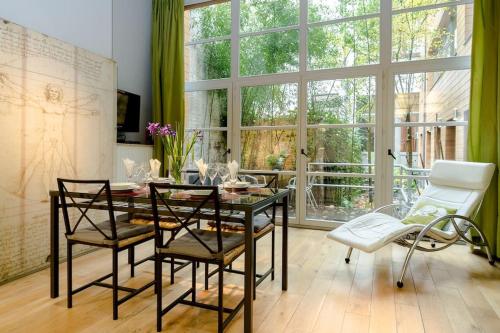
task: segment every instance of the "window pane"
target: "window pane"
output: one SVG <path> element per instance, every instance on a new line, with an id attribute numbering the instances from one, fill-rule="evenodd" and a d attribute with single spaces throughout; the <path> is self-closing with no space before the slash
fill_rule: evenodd
<path id="1" fill-rule="evenodd" d="M 394 9 L 413 8 L 416 7 L 429 5 L 454 2 L 458 1 L 456 0 L 392 0 L 392 4 L 393 8 Z"/>
<path id="2" fill-rule="evenodd" d="M 394 181 L 393 188 L 395 201 L 411 205 L 422 192 L 428 183 L 426 178 L 434 162 L 439 159 L 456 160 L 465 160 L 467 126 L 461 125 L 454 125 L 453 121 L 467 121 L 469 106 L 470 70 L 451 71 L 395 75 L 395 110 L 394 151 L 396 159 L 394 167 Z M 406 126 L 405 123 L 413 123 Z M 445 124 L 450 121 L 450 125 Z"/>
<path id="3" fill-rule="evenodd" d="M 359 173 L 372 173 L 373 169 L 366 166 L 374 163 L 374 148 L 375 144 L 374 132 L 374 128 L 315 128 L 307 130 L 307 151 L 309 156 L 309 160 L 312 165 L 308 165 L 308 171 L 315 171 L 328 172 L 332 171 L 340 172 L 340 170 Z"/>
<path id="4" fill-rule="evenodd" d="M 308 185 L 306 188 L 306 218 L 333 221 L 349 221 L 356 217 L 367 213 L 373 209 L 374 189 L 374 180 L 370 178 L 351 177 L 318 176 L 308 175 Z"/>
<path id="5" fill-rule="evenodd" d="M 468 118 L 469 102 L 470 80 L 470 70 L 458 70 L 450 71 L 406 74 L 396 75 L 394 84 L 395 90 L 395 123 L 412 122 L 425 122 L 466 121 Z"/>
<path id="6" fill-rule="evenodd" d="M 281 85 L 246 87 L 242 88 L 242 126 L 260 126 L 283 125 L 290 125 L 296 123 L 298 106 L 298 84 L 285 84 Z"/>
<path id="7" fill-rule="evenodd" d="M 271 28 L 284 27 L 294 25 L 298 25 L 299 21 L 299 0 L 240 0 L 240 20 L 241 32 L 249 32 L 260 31 Z"/>
<path id="8" fill-rule="evenodd" d="M 191 169 L 197 169 L 197 165 L 193 162 L 201 158 L 207 163 L 213 163 L 226 162 L 227 158 L 225 154 L 227 150 L 227 131 L 202 131 L 201 135 L 201 139 L 196 143 L 192 153 L 188 159 L 187 163 L 186 168 Z"/>
<path id="9" fill-rule="evenodd" d="M 288 72 L 293 72 L 298 70 L 298 30 L 291 30 L 291 31 L 271 33 L 261 35 L 242 38 L 240 44 L 240 74 L 243 76 Z"/>
<path id="10" fill-rule="evenodd" d="M 344 18 L 378 13 L 380 10 L 380 0 L 351 1 L 347 0 L 309 0 L 308 5 L 308 21 L 311 23 Z"/>
<path id="11" fill-rule="evenodd" d="M 185 34 L 185 42 L 200 40 L 214 37 L 229 36 L 231 33 L 231 6 L 230 1 L 226 3 L 223 3 L 189 10 L 185 12 L 184 18 Z"/>
<path id="12" fill-rule="evenodd" d="M 471 43 L 469 37 L 472 26 L 464 24 L 466 21 L 465 16 L 471 12 L 471 5 L 455 6 L 436 9 L 411 12 L 395 15 L 393 16 L 392 39 L 392 55 L 393 61 L 407 61 L 424 59 L 443 58 L 448 57 L 470 55 Z"/>
<path id="13" fill-rule="evenodd" d="M 185 55 L 184 59 L 185 65 L 186 80 L 189 81 L 208 80 L 226 78 L 230 77 L 230 40 L 225 40 L 223 41 L 213 42 L 190 45 L 185 47 Z"/>
<path id="14" fill-rule="evenodd" d="M 368 77 L 366 78 L 342 79 L 337 80 L 317 81 L 310 82 L 308 85 L 308 107 L 307 116 L 308 124 L 344 124 L 375 123 L 376 88 L 375 77 Z"/>
<path id="15" fill-rule="evenodd" d="M 296 158 L 296 130 L 241 130 L 241 168 L 252 170 L 295 170 L 296 166 L 295 160 Z"/>
<path id="16" fill-rule="evenodd" d="M 227 89 L 220 89 L 218 90 L 213 90 L 189 92 L 185 92 L 186 114 L 186 120 L 187 128 L 194 129 L 217 127 L 227 127 Z"/>
<path id="17" fill-rule="evenodd" d="M 321 69 L 347 67 L 379 63 L 379 18 L 352 21 L 310 28 L 308 35 L 308 69 L 312 70 Z"/>

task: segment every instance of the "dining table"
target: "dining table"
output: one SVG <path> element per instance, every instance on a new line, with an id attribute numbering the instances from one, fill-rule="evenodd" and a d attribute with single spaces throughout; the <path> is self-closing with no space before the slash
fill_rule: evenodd
<path id="1" fill-rule="evenodd" d="M 281 207 L 282 243 L 281 260 L 282 277 L 281 282 L 282 290 L 286 291 L 288 287 L 288 203 L 289 189 L 261 187 L 242 192 L 232 193 L 220 196 L 221 221 L 235 221 L 235 216 L 244 226 L 245 241 L 244 270 L 244 333 L 253 332 L 253 303 L 254 267 L 253 263 L 255 254 L 254 243 L 254 216 L 263 213 L 274 206 Z M 50 192 L 50 298 L 57 298 L 59 294 L 59 267 L 60 259 L 59 255 L 60 233 L 60 210 L 61 204 L 58 191 L 54 190 Z M 117 212 L 127 213 L 126 216 L 131 216 L 135 213 L 152 214 L 151 202 L 149 188 L 146 186 L 137 190 L 126 192 L 112 192 L 113 209 Z M 97 195 L 91 191 L 72 192 L 73 197 L 91 201 Z M 102 200 L 98 199 L 92 203 L 90 208 L 105 210 L 109 209 L 103 195 Z M 182 205 L 182 200 L 178 200 L 176 205 Z M 189 200 L 185 200 L 186 206 L 189 206 Z"/>

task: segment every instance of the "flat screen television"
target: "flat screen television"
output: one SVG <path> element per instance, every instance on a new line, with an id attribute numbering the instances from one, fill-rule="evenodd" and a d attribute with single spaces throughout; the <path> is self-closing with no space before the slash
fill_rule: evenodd
<path id="1" fill-rule="evenodd" d="M 140 108 L 140 95 L 135 94 L 121 90 L 117 90 L 117 130 L 120 132 L 139 132 Z"/>

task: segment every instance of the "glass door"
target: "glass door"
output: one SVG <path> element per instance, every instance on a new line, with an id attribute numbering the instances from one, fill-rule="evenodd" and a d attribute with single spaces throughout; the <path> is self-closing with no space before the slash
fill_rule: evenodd
<path id="1" fill-rule="evenodd" d="M 307 82 L 307 106 L 305 139 L 307 148 L 306 157 L 304 187 L 302 202 L 304 209 L 306 224 L 329 225 L 333 222 L 345 222 L 374 209 L 376 176 L 375 138 L 376 126 L 376 76 L 370 76 Z"/>

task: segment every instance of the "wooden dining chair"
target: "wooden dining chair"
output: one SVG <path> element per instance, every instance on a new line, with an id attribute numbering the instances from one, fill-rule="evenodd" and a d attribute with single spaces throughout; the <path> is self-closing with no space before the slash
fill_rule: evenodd
<path id="1" fill-rule="evenodd" d="M 113 289 L 113 320 L 118 319 L 118 306 L 150 287 L 154 285 L 154 280 L 137 289 L 118 285 L 118 253 L 153 239 L 155 235 L 154 226 L 145 226 L 135 225 L 122 221 L 116 221 L 112 201 L 110 184 L 108 180 L 74 180 L 57 178 L 57 180 L 65 227 L 67 243 L 67 307 L 72 309 L 72 296 L 92 286 L 98 286 Z M 72 249 L 75 244 L 82 244 L 95 247 L 112 249 L 112 272 L 101 277 L 76 289 L 73 289 L 72 280 Z M 73 187 L 87 185 L 96 188 L 95 193 L 84 199 L 74 197 Z M 98 222 L 95 217 L 97 210 L 107 211 L 107 220 Z M 128 292 L 126 296 L 118 299 L 118 290 Z M 109 278 L 113 278 L 111 284 L 102 282 Z"/>
<path id="2" fill-rule="evenodd" d="M 256 288 L 270 275 L 272 280 L 274 280 L 275 274 L 275 230 L 276 208 L 276 203 L 272 205 L 271 212 L 266 211 L 254 217 L 254 263 L 253 261 L 255 275 L 254 276 L 254 282 L 253 297 L 256 298 Z M 257 241 L 265 236 L 271 232 L 271 266 L 263 273 L 257 273 Z M 262 177 L 264 182 L 259 184 L 266 188 L 278 189 L 278 174 L 272 173 L 258 172 L 260 173 L 242 174 L 238 174 L 238 179 L 242 181 L 255 181 L 258 186 L 258 177 Z M 243 233 L 245 230 L 245 226 L 242 222 L 222 222 L 223 231 L 228 232 L 232 232 Z M 208 263 L 205 266 L 205 289 L 208 289 L 209 282 L 209 278 L 216 274 L 217 270 L 209 272 Z M 243 271 L 234 269 L 231 263 L 226 269 L 227 272 L 244 275 Z M 209 221 L 208 225 L 213 228 L 215 227 L 214 221 Z"/>
<path id="3" fill-rule="evenodd" d="M 179 304 L 189 305 L 218 312 L 218 332 L 222 332 L 227 325 L 234 317 L 243 304 L 243 299 L 232 309 L 223 306 L 223 286 L 224 268 L 244 252 L 244 234 L 222 232 L 218 188 L 209 186 L 175 185 L 150 183 L 150 187 L 154 224 L 156 232 L 155 241 L 156 247 L 155 274 L 157 298 L 157 332 L 162 331 L 162 316 Z M 185 292 L 163 309 L 162 302 L 162 260 L 166 257 L 191 261 L 192 265 L 192 287 Z M 217 265 L 218 283 L 218 304 L 214 305 L 198 302 L 196 298 L 196 262 L 202 262 Z M 170 238 L 165 242 L 160 235 L 160 221 L 163 216 L 173 217 L 182 227 L 173 232 Z M 216 226 L 214 231 L 197 228 L 195 224 L 189 222 L 194 218 L 215 220 Z M 198 190 L 203 189 L 207 191 L 205 196 L 198 200 L 190 199 L 181 199 L 180 192 L 194 189 Z M 224 320 L 224 313 L 229 313 L 228 317 Z M 184 234 L 180 234 L 182 230 Z M 190 300 L 186 299 L 190 296 Z"/>

